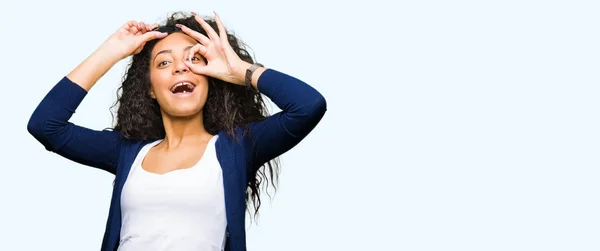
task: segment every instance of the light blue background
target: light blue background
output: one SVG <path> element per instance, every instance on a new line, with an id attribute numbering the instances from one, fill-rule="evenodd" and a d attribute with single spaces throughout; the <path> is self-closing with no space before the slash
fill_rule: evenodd
<path id="1" fill-rule="evenodd" d="M 1 1 L 0 6 L 0 75 L 2 79 L 3 134 L 0 153 L 2 161 L 0 223 L 0 250 L 99 250 L 107 216 L 113 177 L 108 173 L 79 165 L 46 151 L 25 129 L 30 114 L 53 85 L 82 61 L 122 24 L 131 19 L 149 22 L 161 21 L 169 12 L 180 10 L 209 14 L 216 9 L 227 26 L 252 46 L 259 62 L 304 80 L 325 94 L 329 110 L 319 126 L 305 141 L 283 156 L 280 188 L 271 204 L 266 195 L 258 225 L 248 225 L 248 250 L 474 250 L 600 250 L 599 155 L 600 149 L 599 90 L 599 5 L 597 1 L 359 1 L 284 1 L 264 0 L 242 1 Z M 123 60 L 101 79 L 86 98 L 71 121 L 97 130 L 111 126 L 110 108 L 127 62 Z"/>

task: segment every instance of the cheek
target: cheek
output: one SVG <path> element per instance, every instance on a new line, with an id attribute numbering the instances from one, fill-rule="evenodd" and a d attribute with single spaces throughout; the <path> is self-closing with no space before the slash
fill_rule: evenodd
<path id="1" fill-rule="evenodd" d="M 201 85 L 196 88 L 199 88 L 199 91 L 201 91 L 201 96 L 204 101 L 207 99 L 209 89 L 208 88 L 208 84 L 203 84 L 205 85 Z"/>
<path id="2" fill-rule="evenodd" d="M 168 78 L 159 73 L 151 73 L 150 76 L 150 89 L 157 95 L 162 90 L 166 88 L 168 89 L 169 87 L 169 83 Z"/>

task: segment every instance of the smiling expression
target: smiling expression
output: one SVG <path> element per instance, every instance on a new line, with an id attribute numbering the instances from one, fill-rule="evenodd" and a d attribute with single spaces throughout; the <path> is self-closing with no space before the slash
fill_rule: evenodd
<path id="1" fill-rule="evenodd" d="M 151 55 L 150 66 L 151 96 L 159 102 L 162 112 L 175 117 L 183 117 L 194 116 L 201 112 L 207 99 L 208 89 L 208 80 L 206 76 L 193 73 L 184 63 L 191 47 L 197 43 L 194 39 L 183 33 L 177 32 L 171 34 L 157 42 L 152 51 Z M 205 65 L 206 61 L 197 53 L 192 59 L 192 63 Z"/>

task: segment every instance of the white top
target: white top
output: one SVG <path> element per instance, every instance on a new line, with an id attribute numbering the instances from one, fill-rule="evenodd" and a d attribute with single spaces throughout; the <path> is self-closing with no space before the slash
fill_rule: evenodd
<path id="1" fill-rule="evenodd" d="M 224 247 L 226 222 L 222 173 L 220 165 L 216 157 L 215 145 L 216 135 L 209 142 L 201 159 L 196 165 L 190 168 L 172 171 L 161 175 L 149 172 L 143 169 L 141 165 L 142 161 L 151 148 L 163 140 L 158 140 L 144 146 L 137 155 L 123 188 L 121 199 L 122 219 L 122 225 L 120 237 L 119 251 L 149 251 L 158 250 L 165 251 L 169 250 L 186 251 L 222 251 Z"/>

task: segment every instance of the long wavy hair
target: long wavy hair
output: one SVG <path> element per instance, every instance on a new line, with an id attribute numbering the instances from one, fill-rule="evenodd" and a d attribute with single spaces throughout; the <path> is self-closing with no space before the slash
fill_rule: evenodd
<path id="1" fill-rule="evenodd" d="M 125 138 L 136 140 L 151 141 L 165 138 L 165 131 L 158 102 L 150 96 L 150 66 L 151 52 L 159 39 L 155 39 L 146 43 L 140 53 L 133 55 L 122 80 L 122 84 L 117 91 L 117 100 L 111 109 L 116 108 L 117 120 L 113 130 L 121 132 Z M 208 76 L 209 85 L 207 99 L 202 111 L 204 127 L 210 134 L 215 135 L 224 130 L 235 139 L 237 139 L 236 128 L 242 128 L 244 134 L 248 134 L 247 123 L 262 120 L 268 116 L 267 107 L 259 92 L 240 85 L 231 84 Z M 261 204 L 260 191 L 261 186 L 267 190 L 269 181 L 275 190 L 279 172 L 279 161 L 276 157 L 260 168 L 254 177 L 249 177 L 247 185 L 246 198 L 247 209 L 250 213 L 250 204 L 254 205 L 254 216 L 256 217 Z M 205 31 L 195 19 L 193 15 L 176 12 L 167 17 L 166 22 L 157 30 L 169 33 L 182 32 L 175 24 L 182 24 L 202 34 L 207 35 Z M 248 52 L 244 43 L 234 35 L 227 31 L 228 40 L 233 49 L 242 60 L 251 63 L 255 62 Z M 213 18 L 203 18 L 218 33 L 218 28 Z"/>

